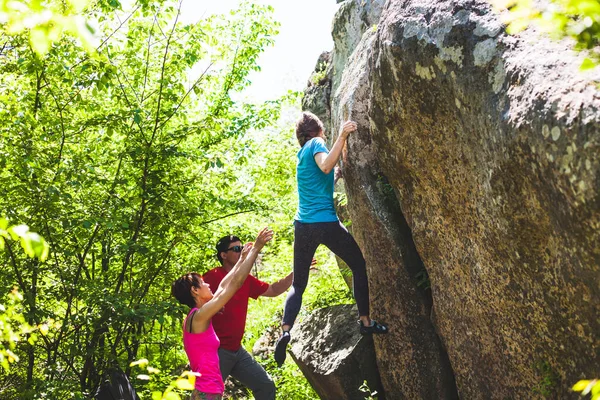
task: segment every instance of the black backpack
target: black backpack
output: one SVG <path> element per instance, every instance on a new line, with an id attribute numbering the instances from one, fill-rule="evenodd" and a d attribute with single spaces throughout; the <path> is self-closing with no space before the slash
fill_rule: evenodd
<path id="1" fill-rule="evenodd" d="M 140 400 L 129 380 L 126 374 L 119 369 L 112 369 L 107 373 L 107 377 L 103 383 L 99 387 L 94 396 L 94 399 L 99 400 Z"/>

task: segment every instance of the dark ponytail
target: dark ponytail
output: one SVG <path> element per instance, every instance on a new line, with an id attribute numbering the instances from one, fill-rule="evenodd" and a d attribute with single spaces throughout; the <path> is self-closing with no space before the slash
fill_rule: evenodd
<path id="1" fill-rule="evenodd" d="M 195 308 L 195 301 L 192 295 L 191 291 L 192 287 L 199 288 L 202 280 L 200 275 L 196 273 L 189 273 L 182 276 L 173 283 L 171 289 L 172 294 L 181 304 L 185 304 L 191 308 Z"/>
<path id="2" fill-rule="evenodd" d="M 317 116 L 310 112 L 303 112 L 296 124 L 296 136 L 301 147 L 312 138 L 319 136 L 320 133 L 324 131 L 323 124 Z"/>

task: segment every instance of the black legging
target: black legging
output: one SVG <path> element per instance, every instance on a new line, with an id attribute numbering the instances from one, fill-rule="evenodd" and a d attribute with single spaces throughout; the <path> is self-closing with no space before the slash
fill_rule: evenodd
<path id="1" fill-rule="evenodd" d="M 293 325 L 300 310 L 303 292 L 307 286 L 311 262 L 317 248 L 321 243 L 326 246 L 349 266 L 353 274 L 353 290 L 358 309 L 359 316 L 369 315 L 369 293 L 365 260 L 359 247 L 354 239 L 343 225 L 339 222 L 303 223 L 295 220 L 294 253 L 294 275 L 292 287 L 287 297 L 284 310 L 283 325 Z"/>

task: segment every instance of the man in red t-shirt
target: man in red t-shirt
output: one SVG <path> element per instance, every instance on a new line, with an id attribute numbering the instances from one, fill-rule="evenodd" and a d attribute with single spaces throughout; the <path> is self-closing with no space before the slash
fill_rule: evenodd
<path id="1" fill-rule="evenodd" d="M 293 272 L 287 276 L 271 285 L 249 275 L 242 286 L 221 312 L 213 316 L 212 321 L 213 327 L 220 340 L 219 357 L 221 373 L 224 381 L 231 375 L 251 390 L 256 400 L 274 400 L 276 391 L 275 386 L 272 379 L 260 364 L 240 345 L 244 334 L 249 297 L 256 299 L 260 296 L 274 297 L 283 293 L 291 286 L 293 279 Z M 216 291 L 221 281 L 239 260 L 242 248 L 242 243 L 238 237 L 231 235 L 220 239 L 216 245 L 218 258 L 222 265 L 209 271 L 203 275 L 203 280 L 209 284 L 212 291 Z"/>

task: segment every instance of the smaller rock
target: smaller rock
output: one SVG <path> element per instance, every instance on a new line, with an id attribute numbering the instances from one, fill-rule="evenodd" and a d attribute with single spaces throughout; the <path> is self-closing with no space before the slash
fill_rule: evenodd
<path id="1" fill-rule="evenodd" d="M 355 400 L 367 398 L 367 393 L 361 387 L 365 381 L 371 393 L 376 391 L 378 400 L 385 399 L 379 375 L 372 336 L 361 336 L 357 324 L 357 309 L 355 305 L 338 305 L 316 311 L 292 330 L 291 355 L 294 360 L 309 382 L 322 400 Z"/>

